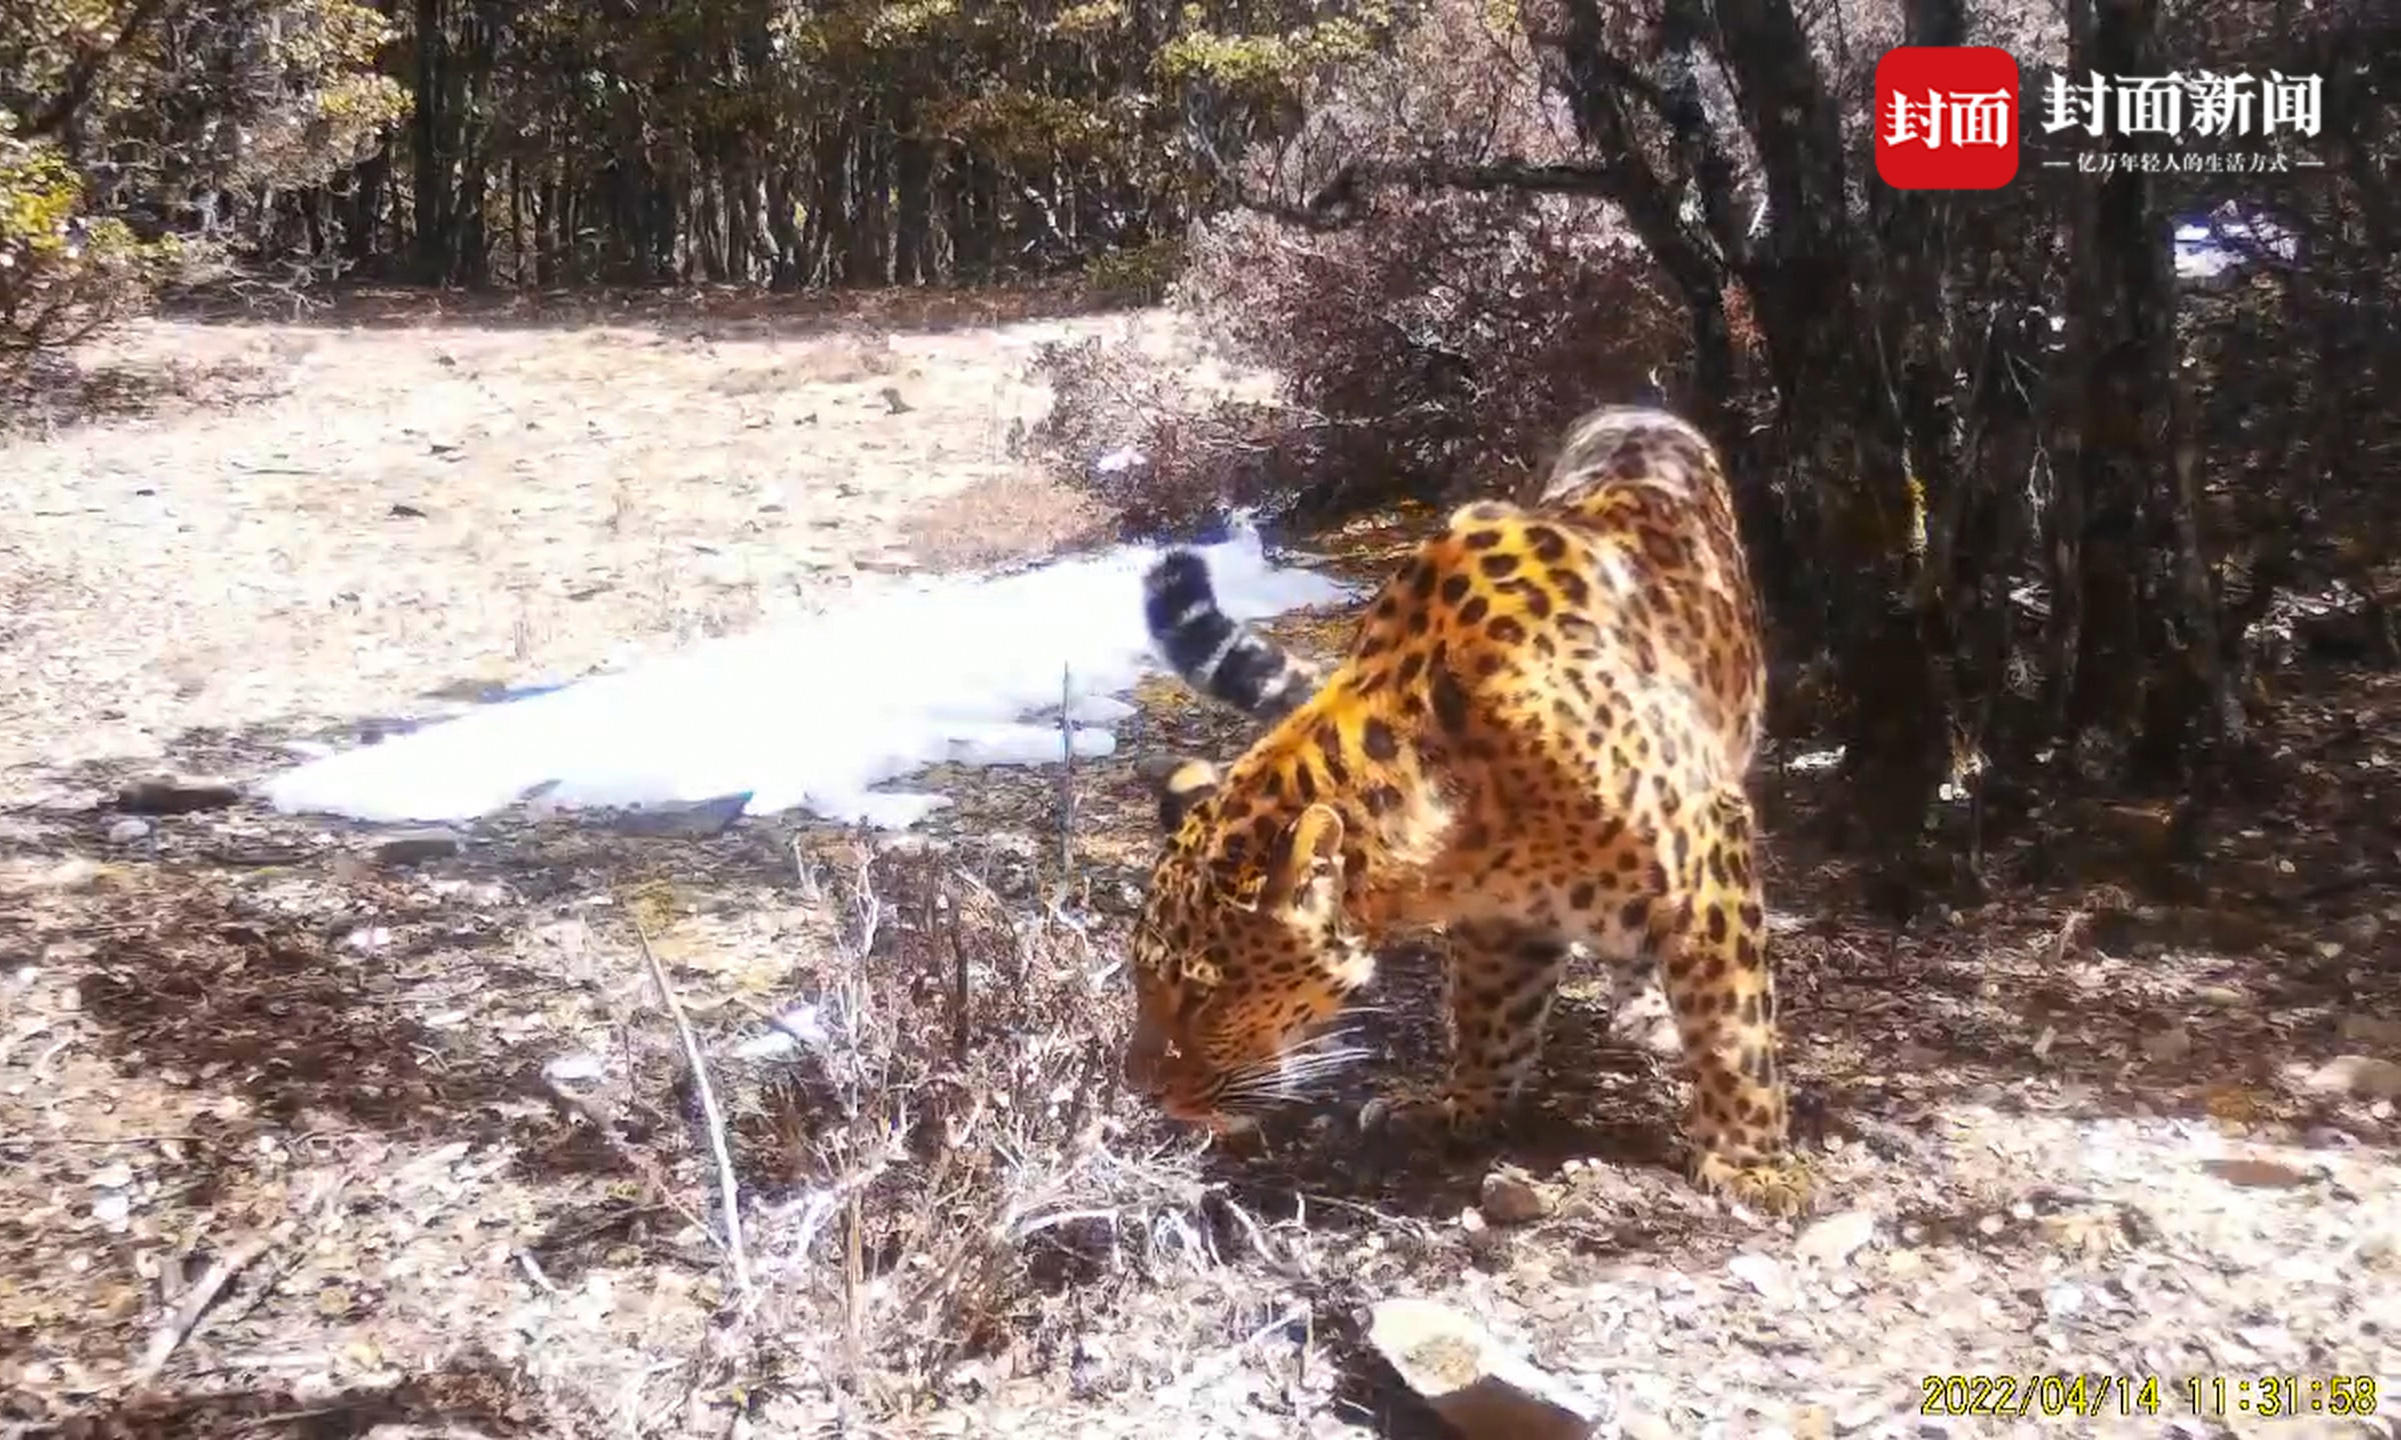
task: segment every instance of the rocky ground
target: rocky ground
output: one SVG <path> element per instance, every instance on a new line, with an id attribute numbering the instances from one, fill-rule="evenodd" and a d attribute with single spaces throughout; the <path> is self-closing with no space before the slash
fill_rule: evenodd
<path id="1" fill-rule="evenodd" d="M 2401 1434 L 2400 927 L 2401 681 L 2324 664 L 2279 675 L 2279 770 L 2200 862 L 2170 862 L 2143 807 L 2060 807 L 1999 846 L 1987 903 L 1890 923 L 1811 839 L 1837 794 L 1825 770 L 1770 766 L 1771 888 L 1804 1132 L 1826 1184 L 1818 1214 L 1775 1224 L 1696 1198 L 1667 1167 L 1673 1075 L 1636 1018 L 1611 1025 L 1583 976 L 1547 1057 L 1552 1100 L 1497 1151 L 1462 1162 L 1361 1135 L 1344 1109 L 1291 1116 L 1250 1146 L 1202 1147 L 1116 1092 L 1117 942 L 1150 845 L 1135 765 L 1172 749 L 1231 754 L 1243 729 L 1159 683 L 1111 760 L 1055 771 L 939 774 L 958 803 L 906 844 L 875 843 L 788 815 L 725 825 L 513 817 L 430 835 L 274 816 L 238 793 L 307 742 L 330 743 L 838 599 L 848 572 L 1039 552 L 1092 522 L 1011 440 L 1045 401 L 1024 367 L 1039 339 L 1112 329 L 1187 354 L 1167 319 L 634 309 L 604 315 L 436 314 L 420 299 L 281 324 L 161 321 L 115 342 L 79 403 L 0 441 L 0 954 L 0 1423 L 26 1433 L 1437 1435 L 1440 1421 L 1411 1387 L 1461 1369 L 1462 1346 L 1408 1341 L 1407 1298 L 1503 1347 L 1609 1435 Z M 1383 983 L 1378 1080 L 1436 1071 L 1431 977 L 1400 955 Z M 1371 575 L 1407 525 L 1320 537 L 1327 563 Z M 1338 644 L 1343 616 L 1296 616 L 1280 628 L 1306 648 Z M 230 781 L 234 793 L 137 784 L 155 771 Z M 176 383 L 139 407 L 121 398 L 166 365 Z M 726 1176 L 742 1196 L 739 1247 L 721 1225 Z"/>

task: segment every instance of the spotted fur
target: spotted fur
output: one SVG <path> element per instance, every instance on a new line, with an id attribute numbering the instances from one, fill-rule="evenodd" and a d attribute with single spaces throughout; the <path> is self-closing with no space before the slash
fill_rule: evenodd
<path id="1" fill-rule="evenodd" d="M 1534 1070 L 1548 1013 L 1571 947 L 1658 971 L 1683 1044 L 1691 1173 L 1696 1184 L 1784 1212 L 1804 1206 L 1808 1186 L 1787 1144 L 1787 1106 L 1747 783 L 1766 690 L 1756 602 L 1718 453 L 1690 423 L 1657 410 L 1609 406 L 1579 419 L 1528 502 L 1483 501 L 1457 509 L 1380 590 L 1341 665 L 1321 673 L 1222 613 L 1198 555 L 1171 553 L 1150 574 L 1145 611 L 1159 649 L 1194 687 L 1272 723 L 1226 771 L 1189 759 L 1160 775 L 1160 817 L 1171 838 L 1153 876 L 1135 939 L 1136 1025 L 1125 1056 L 1128 1077 L 1178 1117 L 1217 1124 L 1298 1092 L 1334 1061 L 1320 1043 L 1325 1027 L 1373 974 L 1373 951 L 1397 933 L 1439 934 L 1446 961 L 1451 1061 L 1441 1107 L 1453 1126 L 1476 1129 L 1498 1118 Z"/>

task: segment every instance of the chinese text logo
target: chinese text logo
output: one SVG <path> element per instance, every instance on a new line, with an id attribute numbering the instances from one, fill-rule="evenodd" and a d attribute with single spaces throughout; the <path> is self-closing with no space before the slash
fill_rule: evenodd
<path id="1" fill-rule="evenodd" d="M 1875 70 L 1875 161 L 1878 174 L 1887 184 L 1906 189 L 1992 189 L 2007 184 L 2019 170 L 2019 66 L 2009 52 L 1993 47 L 1898 47 L 1885 53 Z"/>

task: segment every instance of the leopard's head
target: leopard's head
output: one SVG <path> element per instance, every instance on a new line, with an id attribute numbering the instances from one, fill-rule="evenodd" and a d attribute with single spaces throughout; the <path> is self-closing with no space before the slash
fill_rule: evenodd
<path id="1" fill-rule="evenodd" d="M 1177 1118 L 1223 1128 L 1277 1102 L 1296 1097 L 1313 1081 L 1352 1056 L 1321 1030 L 1372 972 L 1372 961 L 1344 921 L 1344 819 L 1327 804 L 1276 803 L 1291 792 L 1246 761 L 1229 781 L 1206 761 L 1185 760 L 1154 774 L 1168 847 L 1156 865 L 1133 941 L 1136 1018 L 1124 1059 L 1127 1082 Z"/>

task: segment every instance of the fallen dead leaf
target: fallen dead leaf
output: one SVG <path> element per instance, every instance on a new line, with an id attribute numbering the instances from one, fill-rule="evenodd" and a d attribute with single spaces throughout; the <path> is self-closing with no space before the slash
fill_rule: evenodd
<path id="1" fill-rule="evenodd" d="M 2220 1157 L 2204 1161 L 2202 1169 L 2234 1185 L 2247 1188 L 2291 1188 L 2308 1184 L 2312 1177 L 2306 1172 L 2276 1161 L 2251 1157 Z"/>

